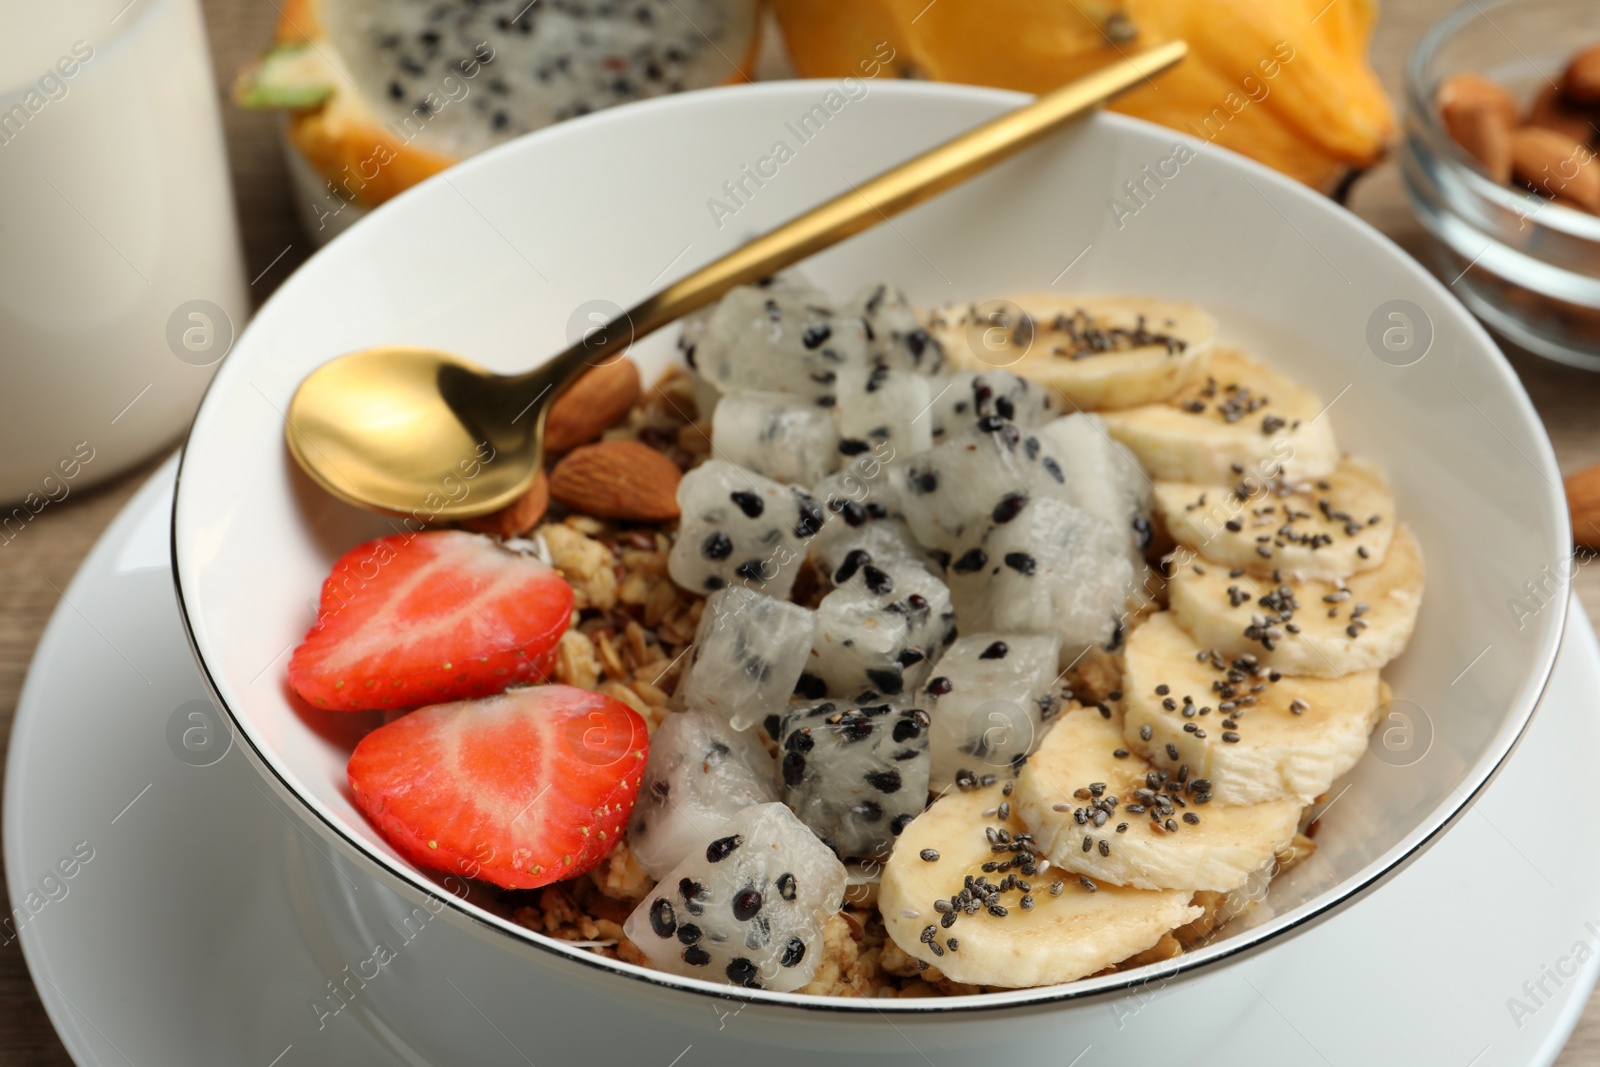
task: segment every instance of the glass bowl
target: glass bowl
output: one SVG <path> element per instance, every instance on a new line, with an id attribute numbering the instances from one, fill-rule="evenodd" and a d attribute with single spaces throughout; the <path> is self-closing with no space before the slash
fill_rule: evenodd
<path id="1" fill-rule="evenodd" d="M 1401 167 L 1410 200 L 1431 241 L 1432 264 L 1457 295 L 1482 320 L 1512 342 L 1540 355 L 1587 369 L 1600 370 L 1600 218 L 1558 205 L 1533 192 L 1495 183 L 1445 131 L 1433 102 L 1440 82 L 1456 73 L 1477 72 L 1504 86 L 1524 108 L 1539 90 L 1559 76 L 1575 50 L 1600 40 L 1600 22 L 1592 0 L 1474 0 L 1433 25 L 1411 53 L 1405 74 L 1406 118 Z"/>

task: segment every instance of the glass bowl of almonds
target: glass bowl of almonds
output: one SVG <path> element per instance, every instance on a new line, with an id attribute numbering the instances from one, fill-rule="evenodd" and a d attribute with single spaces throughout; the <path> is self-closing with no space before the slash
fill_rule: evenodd
<path id="1" fill-rule="evenodd" d="M 1438 22 L 1412 51 L 1406 71 L 1407 120 L 1401 165 L 1410 200 L 1431 240 L 1433 266 L 1471 310 L 1506 339 L 1538 354 L 1587 369 L 1600 370 L 1600 158 L 1600 30 L 1592 0 L 1476 0 Z"/>

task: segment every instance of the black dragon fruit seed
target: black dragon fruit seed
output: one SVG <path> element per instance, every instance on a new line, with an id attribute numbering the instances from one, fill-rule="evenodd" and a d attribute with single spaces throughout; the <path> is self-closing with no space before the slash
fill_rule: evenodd
<path id="1" fill-rule="evenodd" d="M 738 834 L 726 837 L 720 838 L 712 842 L 706 847 L 706 859 L 710 862 L 715 863 L 724 860 L 738 848 L 742 842 Z"/>
<path id="2" fill-rule="evenodd" d="M 765 504 L 760 495 L 748 490 L 738 490 L 730 494 L 730 499 L 748 518 L 756 518 L 762 515 L 765 508 Z"/>
<path id="3" fill-rule="evenodd" d="M 759 912 L 762 905 L 762 894 L 754 889 L 745 889 L 734 896 L 732 903 L 732 911 L 735 918 L 742 922 L 752 920 Z"/>
<path id="4" fill-rule="evenodd" d="M 650 922 L 652 930 L 661 938 L 669 938 L 675 933 L 677 926 L 674 910 L 670 902 L 665 897 L 658 897 L 653 903 L 650 913 Z"/>
<path id="5" fill-rule="evenodd" d="M 720 561 L 726 559 L 732 553 L 733 545 L 731 538 L 724 532 L 716 531 L 706 537 L 702 543 L 701 550 L 703 556 L 709 560 Z"/>

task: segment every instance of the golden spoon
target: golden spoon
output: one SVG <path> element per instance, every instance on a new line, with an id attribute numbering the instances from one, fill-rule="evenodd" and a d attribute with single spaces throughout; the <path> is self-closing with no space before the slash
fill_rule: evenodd
<path id="1" fill-rule="evenodd" d="M 529 487 L 541 464 L 544 418 L 552 399 L 581 374 L 644 336 L 712 302 L 737 285 L 753 283 L 954 186 L 1031 145 L 1084 112 L 1179 62 L 1188 53 L 1186 43 L 1174 40 L 1127 57 L 988 122 L 894 168 L 780 226 L 665 288 L 539 367 L 522 375 L 499 376 L 448 353 L 413 347 L 381 346 L 340 356 L 309 374 L 296 391 L 286 417 L 286 441 L 297 462 L 328 492 L 354 505 L 433 520 L 468 518 L 492 512 L 517 500 Z"/>

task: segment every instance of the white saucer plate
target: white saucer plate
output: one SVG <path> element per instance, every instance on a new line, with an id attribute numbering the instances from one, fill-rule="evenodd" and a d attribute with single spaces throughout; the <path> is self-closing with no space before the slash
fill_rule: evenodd
<path id="1" fill-rule="evenodd" d="M 13 914 L 0 930 L 1 951 L 23 951 L 61 1040 L 81 1067 L 425 1063 L 364 1012 L 360 974 L 426 984 L 453 1010 L 485 1011 L 479 1047 L 457 1050 L 456 1063 L 545 1063 L 539 1049 L 511 1047 L 494 1023 L 495 1000 L 441 961 L 459 957 L 449 940 L 468 936 L 445 922 L 384 934 L 396 958 L 381 965 L 336 948 L 350 933 L 331 930 L 316 905 L 317 885 L 336 879 L 373 915 L 392 909 L 400 898 L 333 854 L 292 821 L 228 738 L 206 698 L 179 625 L 168 562 L 173 465 L 168 463 L 138 494 L 96 547 L 63 598 L 42 640 L 20 702 L 6 771 L 4 845 Z M 1582 612 L 1575 610 L 1550 688 L 1516 753 L 1460 824 L 1424 856 L 1368 897 L 1289 943 L 1194 981 L 1144 989 L 1072 1020 L 1052 1037 L 1052 1062 L 1077 1066 L 1159 1061 L 1233 1065 L 1421 1063 L 1481 1067 L 1551 1063 L 1570 1032 L 1600 971 L 1600 850 L 1575 847 L 1570 819 L 1545 817 L 1562 783 L 1587 781 L 1600 741 L 1600 649 Z M 718 1006 L 731 1040 L 660 1049 L 662 1067 L 731 1062 L 739 1020 L 736 1004 Z M 915 1020 L 907 1020 L 905 1062 L 943 1065 L 964 1058 L 917 1039 Z M 1218 1045 L 1185 1045 L 1195 1018 L 1234 1019 Z"/>

